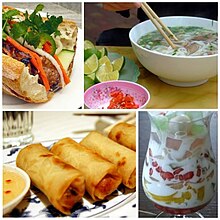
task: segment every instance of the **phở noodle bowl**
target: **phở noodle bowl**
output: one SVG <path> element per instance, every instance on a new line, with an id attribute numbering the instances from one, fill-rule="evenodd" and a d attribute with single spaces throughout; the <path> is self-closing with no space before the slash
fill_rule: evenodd
<path id="1" fill-rule="evenodd" d="M 170 84 L 178 86 L 194 86 L 199 85 L 205 82 L 210 78 L 217 74 L 217 52 L 218 54 L 217 22 L 209 19 L 194 17 L 174 16 L 176 17 L 164 17 L 160 19 L 168 26 L 178 39 L 178 41 L 173 40 L 173 42 L 176 46 L 176 48 L 172 48 L 160 34 L 150 20 L 141 23 L 133 27 L 130 32 L 129 35 L 133 50 L 141 64 L 147 69 L 159 77 L 163 81 Z"/>

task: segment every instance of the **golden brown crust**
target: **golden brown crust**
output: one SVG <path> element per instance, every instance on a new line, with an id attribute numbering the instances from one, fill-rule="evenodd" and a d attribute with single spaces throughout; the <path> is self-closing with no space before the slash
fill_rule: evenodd
<path id="1" fill-rule="evenodd" d="M 115 141 L 120 144 L 125 146 L 135 151 L 136 151 L 136 126 L 126 123 L 122 122 L 124 123 L 119 123 L 114 126 L 111 130 L 108 136 L 108 137 L 114 141 Z"/>
<path id="2" fill-rule="evenodd" d="M 80 171 L 81 171 L 85 178 L 86 184 L 86 189 L 88 193 L 89 193 L 93 200 L 98 200 L 103 199 L 117 189 L 117 188 L 121 182 L 121 175 L 119 174 L 115 165 L 104 159 L 89 149 L 73 140 L 70 138 L 63 138 L 54 144 L 50 150 L 53 153 L 61 158 L 65 162 L 75 167 Z"/>
<path id="3" fill-rule="evenodd" d="M 4 93 L 14 96 L 27 102 L 36 103 L 40 103 L 48 101 L 51 96 L 50 94 L 46 92 L 45 87 L 37 83 L 37 78 L 32 77 L 29 73 L 29 69 L 21 62 L 15 59 L 4 54 L 2 56 L 2 88 Z M 35 90 L 39 93 L 33 93 L 33 88 L 35 88 Z"/>
<path id="4" fill-rule="evenodd" d="M 130 149 L 123 146 L 117 143 L 105 136 L 98 132 L 94 131 L 91 131 L 86 137 L 81 140 L 80 144 L 81 144 L 92 150 L 104 158 L 117 166 L 118 170 L 122 177 L 122 183 L 126 186 L 131 189 L 135 188 L 136 184 L 136 180 L 133 176 L 135 172 L 136 168 L 136 153 Z"/>
<path id="5" fill-rule="evenodd" d="M 20 168 L 27 172 L 31 179 L 32 183 L 44 193 L 52 204 L 56 208 L 60 211 L 65 214 L 70 214 L 71 208 L 79 201 L 80 201 L 85 191 L 85 185 L 84 178 L 81 173 L 72 166 L 67 164 L 62 161 L 58 157 L 54 155 L 46 148 L 40 144 L 32 144 L 19 151 L 19 153 L 16 159 L 16 165 Z"/>

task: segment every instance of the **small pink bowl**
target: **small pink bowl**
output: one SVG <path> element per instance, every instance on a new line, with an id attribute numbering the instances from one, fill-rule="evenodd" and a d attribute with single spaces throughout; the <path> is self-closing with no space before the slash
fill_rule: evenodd
<path id="1" fill-rule="evenodd" d="M 117 80 L 115 81 L 110 81 L 96 84 L 85 91 L 84 95 L 84 99 L 85 105 L 87 108 L 94 109 L 107 109 L 108 106 L 112 98 L 109 93 L 116 91 L 120 91 L 124 94 L 128 94 L 134 97 L 134 102 L 139 105 L 139 108 L 145 108 L 150 99 L 150 95 L 147 89 L 140 85 L 136 83 L 128 81 Z"/>

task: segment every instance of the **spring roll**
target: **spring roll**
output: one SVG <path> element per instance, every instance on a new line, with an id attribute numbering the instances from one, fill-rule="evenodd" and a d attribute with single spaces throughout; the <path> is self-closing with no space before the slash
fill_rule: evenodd
<path id="1" fill-rule="evenodd" d="M 30 177 L 33 184 L 45 194 L 53 206 L 61 212 L 68 215 L 76 202 L 80 201 L 85 191 L 85 181 L 83 176 L 80 171 L 79 171 L 72 166 L 63 162 L 60 158 L 54 155 L 46 148 L 40 144 L 32 144 L 22 149 L 19 153 L 16 160 L 16 165 L 20 168 L 24 170 Z"/>
<path id="2" fill-rule="evenodd" d="M 122 122 L 123 123 L 116 124 L 111 130 L 108 136 L 108 137 L 114 141 L 115 141 L 120 144 L 125 146 L 135 151 L 136 151 L 136 126 L 134 126 L 134 125 Z"/>
<path id="3" fill-rule="evenodd" d="M 79 143 L 87 147 L 107 160 L 108 160 L 117 166 L 119 172 L 122 176 L 122 183 L 127 187 L 131 189 L 136 187 L 136 153 L 133 151 L 113 141 L 107 137 L 98 132 L 94 131 L 92 131 Z"/>
<path id="4" fill-rule="evenodd" d="M 122 180 L 121 175 L 119 174 L 115 165 L 107 161 L 84 146 L 76 142 L 70 138 L 63 138 L 53 145 L 51 149 L 51 152 L 58 156 L 65 162 L 75 167 L 82 172 L 85 178 L 86 188 L 87 192 L 89 193 L 93 200 L 98 200 L 103 199 L 117 189 L 120 184 Z"/>

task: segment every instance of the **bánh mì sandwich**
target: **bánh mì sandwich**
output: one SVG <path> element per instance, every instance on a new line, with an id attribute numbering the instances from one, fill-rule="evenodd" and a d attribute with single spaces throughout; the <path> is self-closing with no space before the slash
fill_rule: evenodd
<path id="1" fill-rule="evenodd" d="M 30 15 L 27 11 L 24 13 L 9 7 L 3 7 L 2 18 L 3 27 L 2 34 L 2 82 L 3 92 L 31 103 L 38 103 L 47 102 L 55 92 L 65 87 L 70 81 L 70 77 L 72 70 L 76 47 L 78 29 L 76 24 L 72 21 L 63 20 L 61 16 L 57 17 L 47 15 L 46 19 L 42 17 L 40 13 L 45 7 L 40 3 Z"/>

